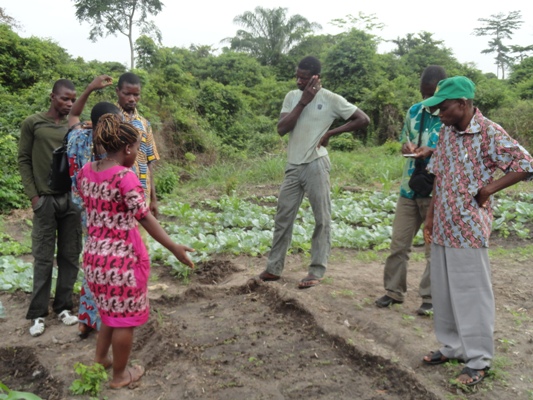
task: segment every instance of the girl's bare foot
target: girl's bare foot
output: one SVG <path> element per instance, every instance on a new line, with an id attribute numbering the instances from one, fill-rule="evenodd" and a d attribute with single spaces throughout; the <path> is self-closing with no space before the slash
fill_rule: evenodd
<path id="1" fill-rule="evenodd" d="M 110 358 L 106 358 L 102 360 L 95 360 L 95 362 L 101 364 L 106 370 L 112 367 L 112 360 L 108 359 Z"/>
<path id="2" fill-rule="evenodd" d="M 111 389 L 120 389 L 140 380 L 143 375 L 145 371 L 144 367 L 139 365 L 134 366 L 126 368 L 122 377 L 115 377 L 115 375 L 109 385 Z"/>

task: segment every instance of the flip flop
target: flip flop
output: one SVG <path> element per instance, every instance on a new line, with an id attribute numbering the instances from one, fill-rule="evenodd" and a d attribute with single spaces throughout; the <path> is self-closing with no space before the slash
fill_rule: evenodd
<path id="1" fill-rule="evenodd" d="M 274 281 L 276 281 L 280 279 L 280 276 L 275 275 L 271 274 L 266 271 L 263 271 L 262 273 L 258 275 L 258 279 L 265 282 Z"/>
<path id="2" fill-rule="evenodd" d="M 320 283 L 321 279 L 311 274 L 310 274 L 304 278 L 299 282 L 298 287 L 300 289 L 305 289 L 310 288 L 316 286 Z"/>
<path id="3" fill-rule="evenodd" d="M 109 387 L 114 390 L 119 389 L 126 387 L 135 382 L 138 382 L 144 374 L 145 372 L 145 368 L 139 365 L 137 365 L 133 367 L 128 367 L 129 381 L 124 382 L 117 384 L 109 383 Z M 134 372 L 131 371 L 133 370 Z"/>
<path id="4" fill-rule="evenodd" d="M 474 386 L 481 382 L 485 378 L 486 374 L 486 373 L 489 369 L 489 367 L 484 368 L 479 370 L 470 368 L 471 367 L 464 367 L 463 369 L 457 377 L 456 379 L 456 383 L 462 385 L 470 386 Z M 461 383 L 458 379 L 460 375 L 466 375 L 472 378 L 472 382 L 465 383 Z"/>

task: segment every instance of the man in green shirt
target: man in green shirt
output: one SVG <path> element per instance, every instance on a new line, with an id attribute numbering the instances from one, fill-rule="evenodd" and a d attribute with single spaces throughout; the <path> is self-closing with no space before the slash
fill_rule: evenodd
<path id="1" fill-rule="evenodd" d="M 79 267 L 79 255 L 81 251 L 81 235 L 80 212 L 72 201 L 70 192 L 60 192 L 50 189 L 48 182 L 53 150 L 61 145 L 67 130 L 67 117 L 76 98 L 76 94 L 73 82 L 63 79 L 55 82 L 50 98 L 51 103 L 48 111 L 32 115 L 22 123 L 18 157 L 19 168 L 25 192 L 31 202 L 33 211 L 32 252 L 34 259 L 34 273 L 32 298 L 26 317 L 32 320 L 30 331 L 31 336 L 38 336 L 44 333 L 51 289 L 55 247 L 57 238 L 57 258 L 58 274 L 53 308 L 64 325 L 73 325 L 77 323 L 77 317 L 70 312 L 73 307 L 72 294 Z"/>
<path id="2" fill-rule="evenodd" d="M 320 79 L 321 63 L 316 57 L 308 56 L 301 60 L 296 70 L 296 84 L 298 88 L 286 94 L 277 127 L 280 136 L 289 135 L 285 177 L 279 192 L 272 247 L 268 259 L 266 269 L 257 277 L 263 281 L 279 281 L 284 268 L 285 258 L 292 239 L 293 226 L 304 195 L 307 195 L 313 211 L 315 222 L 311 248 L 311 259 L 307 275 L 298 284 L 298 289 L 305 289 L 318 285 L 325 273 L 331 245 L 331 234 L 330 162 L 326 148 L 330 138 L 344 132 L 352 132 L 366 127 L 370 121 L 369 117 L 360 109 L 342 97 L 322 87 Z M 332 129 L 331 126 L 336 119 L 345 119 L 346 123 Z"/>

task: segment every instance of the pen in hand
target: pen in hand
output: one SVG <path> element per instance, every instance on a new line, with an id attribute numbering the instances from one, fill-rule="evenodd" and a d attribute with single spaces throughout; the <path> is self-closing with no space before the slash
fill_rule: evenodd
<path id="1" fill-rule="evenodd" d="M 403 156 L 406 157 L 414 157 L 415 155 L 413 147 L 409 137 L 409 133 L 406 133 L 405 138 L 406 136 L 406 146 L 409 152 L 410 153 L 405 154 L 404 152 Z"/>

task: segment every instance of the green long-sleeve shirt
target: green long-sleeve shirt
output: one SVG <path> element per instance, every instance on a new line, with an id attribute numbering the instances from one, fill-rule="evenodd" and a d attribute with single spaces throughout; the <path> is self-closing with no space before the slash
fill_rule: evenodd
<path id="1" fill-rule="evenodd" d="M 26 195 L 31 199 L 36 196 L 59 193 L 54 191 L 48 186 L 48 182 L 53 150 L 62 145 L 64 137 L 67 132 L 68 123 L 66 119 L 57 125 L 52 117 L 48 117 L 45 112 L 34 114 L 22 122 L 18 156 L 19 170 Z"/>

